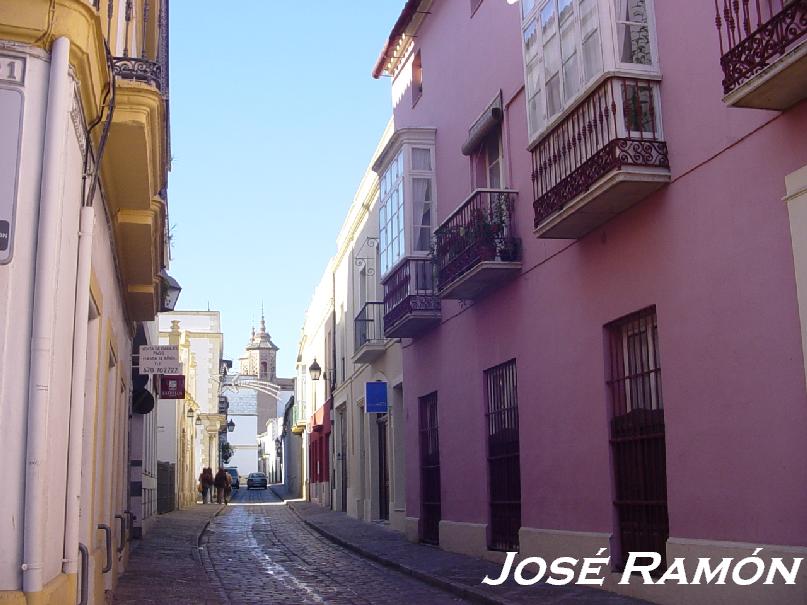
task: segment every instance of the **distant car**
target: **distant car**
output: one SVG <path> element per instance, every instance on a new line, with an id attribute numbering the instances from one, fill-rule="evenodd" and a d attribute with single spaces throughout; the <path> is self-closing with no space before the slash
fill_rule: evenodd
<path id="1" fill-rule="evenodd" d="M 268 485 L 267 476 L 263 473 L 258 472 L 254 473 L 249 473 L 247 480 L 247 489 L 258 488 L 267 489 Z"/>
<path id="2" fill-rule="evenodd" d="M 238 467 L 227 467 L 223 470 L 230 474 L 232 481 L 230 486 L 234 489 L 240 489 L 240 483 L 238 471 Z"/>

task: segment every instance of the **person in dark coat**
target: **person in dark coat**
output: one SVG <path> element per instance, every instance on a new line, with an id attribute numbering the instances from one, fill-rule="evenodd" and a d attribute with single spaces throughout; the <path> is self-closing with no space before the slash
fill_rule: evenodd
<path id="1" fill-rule="evenodd" d="M 214 478 L 214 485 L 216 489 L 216 496 L 218 504 L 222 504 L 228 482 L 229 474 L 225 471 L 223 467 L 220 467 Z"/>
<path id="2" fill-rule="evenodd" d="M 224 503 L 225 505 L 229 504 L 229 500 L 231 499 L 232 491 L 232 477 L 230 473 L 226 473 L 226 483 L 224 493 Z"/>
<path id="3" fill-rule="evenodd" d="M 212 468 L 208 467 L 203 469 L 199 479 L 202 486 L 202 493 L 203 503 L 212 503 L 213 499 L 213 495 L 212 493 L 214 485 L 214 480 Z"/>

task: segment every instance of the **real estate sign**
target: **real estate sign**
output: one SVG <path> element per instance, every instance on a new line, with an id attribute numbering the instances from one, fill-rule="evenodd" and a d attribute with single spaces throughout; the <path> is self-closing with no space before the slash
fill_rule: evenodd
<path id="1" fill-rule="evenodd" d="M 179 359 L 178 345 L 141 345 L 139 349 L 139 374 L 182 374 L 182 365 Z"/>

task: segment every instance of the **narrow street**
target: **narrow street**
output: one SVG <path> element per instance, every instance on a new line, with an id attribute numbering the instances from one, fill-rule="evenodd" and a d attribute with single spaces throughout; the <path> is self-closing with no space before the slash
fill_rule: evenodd
<path id="1" fill-rule="evenodd" d="M 433 587 L 364 559 L 330 542 L 305 525 L 271 490 L 246 490 L 236 490 L 232 504 L 213 520 L 203 538 L 212 567 L 211 582 L 220 585 L 231 604 L 286 603 L 370 604 L 387 603 L 397 595 L 406 595 L 406 602 L 416 604 L 443 604 L 468 602 Z"/>
<path id="2" fill-rule="evenodd" d="M 398 572 L 383 567 L 330 542 L 309 527 L 270 490 L 246 490 L 235 490 L 230 506 L 201 505 L 159 517 L 158 524 L 133 553 L 112 600 L 116 605 L 171 604 L 303 604 L 316 603 L 339 604 L 365 604 L 386 603 L 396 595 L 406 595 L 406 602 L 414 604 L 455 604 L 467 601 Z"/>
<path id="3" fill-rule="evenodd" d="M 164 603 L 184 605 L 318 604 L 380 604 L 404 602 L 411 605 L 454 604 L 476 602 L 499 604 L 545 603 L 558 604 L 627 605 L 641 601 L 581 586 L 551 586 L 544 583 L 526 588 L 510 581 L 498 587 L 482 586 L 481 579 L 500 570 L 499 564 L 410 542 L 398 533 L 303 501 L 284 502 L 271 490 L 242 490 L 236 490 L 230 505 L 201 505 L 159 516 L 156 525 L 134 551 L 111 601 L 116 605 L 158 605 Z"/>

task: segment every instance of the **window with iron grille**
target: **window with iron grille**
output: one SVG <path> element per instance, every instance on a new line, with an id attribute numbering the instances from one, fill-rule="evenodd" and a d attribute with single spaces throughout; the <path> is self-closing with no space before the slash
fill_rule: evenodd
<path id="1" fill-rule="evenodd" d="M 661 385 L 661 370 L 658 341 L 658 328 L 655 306 L 643 310 L 606 325 L 609 363 L 607 382 L 610 400 L 610 439 L 614 469 L 614 503 L 617 512 L 619 543 L 622 566 L 631 551 L 657 551 L 664 559 L 669 532 L 667 506 L 664 408 Z M 619 558 L 613 557 L 619 567 Z"/>
<path id="2" fill-rule="evenodd" d="M 441 519 L 441 498 L 440 463 L 438 429 L 437 391 L 419 398 L 420 467 L 421 483 L 421 541 L 435 545 L 439 543 L 439 523 Z"/>
<path id="3" fill-rule="evenodd" d="M 518 534 L 521 524 L 521 496 L 519 434 L 517 392 L 516 360 L 514 359 L 484 371 L 487 410 L 488 440 L 488 464 L 490 511 L 489 549 L 502 551 L 518 550 Z"/>

